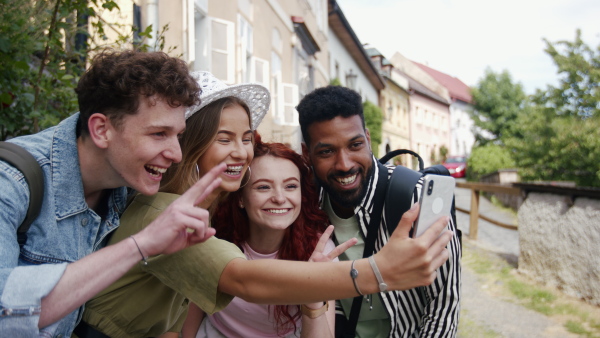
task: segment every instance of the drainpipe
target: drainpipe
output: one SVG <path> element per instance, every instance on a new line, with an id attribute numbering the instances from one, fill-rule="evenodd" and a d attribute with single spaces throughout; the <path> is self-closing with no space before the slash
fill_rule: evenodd
<path id="1" fill-rule="evenodd" d="M 158 0 L 147 0 L 146 10 L 147 22 L 147 26 L 152 25 L 152 34 L 151 32 L 152 37 L 147 40 L 147 44 L 150 46 L 150 50 L 156 50 L 156 45 L 158 30 L 159 23 L 158 18 Z"/>

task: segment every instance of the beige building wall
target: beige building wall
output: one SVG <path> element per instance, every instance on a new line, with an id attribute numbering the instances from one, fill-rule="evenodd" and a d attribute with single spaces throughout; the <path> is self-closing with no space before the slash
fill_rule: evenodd
<path id="1" fill-rule="evenodd" d="M 439 160 L 439 150 L 442 145 L 450 150 L 450 123 L 449 106 L 429 98 L 418 93 L 414 93 L 410 96 L 411 124 L 411 149 L 419 154 L 424 160 L 425 167 L 436 164 L 432 159 L 432 152 L 435 158 Z"/>
<path id="2" fill-rule="evenodd" d="M 389 78 L 385 76 L 386 86 L 380 95 L 380 107 L 383 113 L 382 134 L 382 142 L 379 147 L 379 153 L 380 157 L 392 150 L 399 149 L 410 149 L 410 123 L 409 114 L 410 110 L 409 101 L 409 95 L 406 89 L 401 87 L 400 85 Z M 408 165 L 408 159 L 410 155 L 403 155 L 399 164 Z"/>
<path id="3" fill-rule="evenodd" d="M 155 33 L 168 25 L 168 30 L 164 32 L 165 44 L 163 51 L 187 61 L 191 70 L 208 70 L 228 84 L 256 82 L 268 87 L 272 95 L 272 103 L 269 112 L 258 129 L 264 140 L 286 143 L 297 151 L 301 152 L 301 137 L 295 108 L 301 97 L 315 88 L 327 85 L 329 81 L 329 54 L 327 36 L 327 0 L 118 0 L 123 17 L 108 19 L 133 24 L 133 4 L 140 6 L 143 29 L 154 22 Z"/>

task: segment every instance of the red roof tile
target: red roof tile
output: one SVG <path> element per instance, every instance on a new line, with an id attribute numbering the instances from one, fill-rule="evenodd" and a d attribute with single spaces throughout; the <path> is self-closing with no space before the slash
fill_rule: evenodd
<path id="1" fill-rule="evenodd" d="M 411 61 L 418 66 L 426 72 L 442 85 L 448 89 L 450 95 L 453 100 L 459 100 L 468 103 L 472 102 L 471 92 L 470 87 L 457 78 L 441 72 L 431 68 L 427 66 L 414 61 Z"/>

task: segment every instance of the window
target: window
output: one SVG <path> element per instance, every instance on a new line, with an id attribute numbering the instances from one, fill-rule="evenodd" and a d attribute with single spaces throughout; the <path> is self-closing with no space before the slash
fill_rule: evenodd
<path id="1" fill-rule="evenodd" d="M 244 17 L 240 14 L 238 14 L 237 41 L 237 50 L 238 54 L 237 63 L 237 83 L 244 83 L 251 82 L 251 75 L 253 47 L 253 32 L 252 27 Z"/>
<path id="2" fill-rule="evenodd" d="M 252 59 L 252 65 L 250 75 L 250 82 L 259 83 L 263 85 L 269 89 L 269 62 L 266 60 L 254 57 Z"/>
<path id="3" fill-rule="evenodd" d="M 282 85 L 283 91 L 283 123 L 288 124 L 298 125 L 298 115 L 296 111 L 295 107 L 299 100 L 298 96 L 298 86 L 295 84 L 286 84 L 288 83 Z"/>
<path id="4" fill-rule="evenodd" d="M 134 29 L 133 38 L 133 42 L 134 46 L 137 46 L 141 44 L 142 40 L 139 34 L 142 30 L 142 20 L 141 7 L 137 5 L 134 2 L 133 7 L 133 31 Z M 150 46 L 153 47 L 155 46 Z"/>
<path id="5" fill-rule="evenodd" d="M 194 59 L 192 68 L 195 70 L 202 70 L 209 71 L 215 75 L 218 79 L 230 84 L 234 82 L 234 25 L 232 22 L 206 16 L 206 12 L 196 3 L 195 7 L 194 30 L 194 44 L 195 48 Z"/>
<path id="6" fill-rule="evenodd" d="M 276 122 L 281 123 L 283 119 L 283 103 L 280 99 L 281 86 L 282 80 L 282 65 L 280 56 L 274 51 L 271 51 L 271 85 L 270 87 L 272 104 L 271 105 L 274 117 Z"/>
<path id="7" fill-rule="evenodd" d="M 233 52 L 234 48 L 233 35 L 233 24 L 228 21 L 212 18 L 211 21 L 210 44 L 211 48 L 210 57 L 210 70 L 217 78 L 227 83 L 233 83 Z"/>
<path id="8" fill-rule="evenodd" d="M 281 34 L 278 28 L 273 28 L 272 33 L 272 48 L 279 53 L 283 52 L 282 51 L 282 41 Z"/>
<path id="9" fill-rule="evenodd" d="M 326 11 L 327 5 L 325 1 L 323 0 L 309 0 L 309 3 L 314 14 L 316 18 L 318 28 L 322 31 L 324 31 L 326 27 L 327 20 Z"/>

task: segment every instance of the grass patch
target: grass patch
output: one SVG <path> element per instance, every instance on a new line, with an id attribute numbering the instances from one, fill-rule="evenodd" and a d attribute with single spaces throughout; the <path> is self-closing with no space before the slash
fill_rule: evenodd
<path id="1" fill-rule="evenodd" d="M 553 305 L 557 297 L 549 291 L 539 289 L 535 286 L 520 281 L 513 278 L 509 278 L 506 285 L 511 293 L 524 302 L 523 303 L 526 307 L 548 316 L 555 314 Z"/>
<path id="2" fill-rule="evenodd" d="M 600 308 L 568 296 L 555 289 L 540 285 L 520 274 L 507 262 L 497 255 L 476 246 L 464 240 L 462 264 L 478 274 L 490 288 L 490 292 L 501 298 L 526 307 L 552 318 L 563 325 L 569 332 L 586 337 L 593 337 L 600 338 Z M 461 316 L 461 321 L 465 318 Z"/>
<path id="3" fill-rule="evenodd" d="M 467 310 L 462 310 L 458 328 L 457 333 L 457 337 L 460 338 L 478 337 L 485 338 L 497 338 L 502 337 L 500 334 L 484 326 L 480 325 L 473 321 L 468 318 Z"/>

